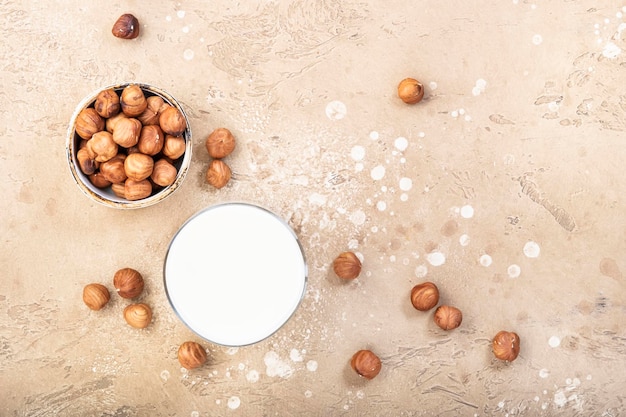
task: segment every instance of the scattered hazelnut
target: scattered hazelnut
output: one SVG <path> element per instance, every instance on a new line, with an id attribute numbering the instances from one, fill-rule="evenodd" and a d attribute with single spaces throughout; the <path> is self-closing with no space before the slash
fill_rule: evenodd
<path id="1" fill-rule="evenodd" d="M 493 352 L 496 358 L 507 361 L 512 361 L 516 359 L 520 350 L 520 338 L 515 332 L 501 331 L 495 335 L 492 344 Z"/>
<path id="2" fill-rule="evenodd" d="M 225 186 L 229 181 L 231 177 L 231 171 L 228 165 L 222 161 L 218 159 L 213 159 L 209 165 L 206 175 L 206 181 L 211 185 L 219 189 Z"/>
<path id="3" fill-rule="evenodd" d="M 105 162 L 117 155 L 118 151 L 118 146 L 113 139 L 112 134 L 106 131 L 101 131 L 94 134 L 91 139 L 87 142 L 86 147 L 90 155 L 94 158 L 96 162 Z"/>
<path id="4" fill-rule="evenodd" d="M 77 116 L 75 123 L 75 129 L 77 134 L 83 139 L 89 140 L 96 133 L 103 130 L 105 126 L 104 120 L 94 108 L 89 107 L 82 110 Z"/>
<path id="5" fill-rule="evenodd" d="M 362 377 L 370 380 L 377 376 L 381 369 L 382 365 L 380 359 L 372 351 L 368 350 L 359 350 L 352 356 L 351 361 L 351 367 L 356 371 L 358 375 Z"/>
<path id="6" fill-rule="evenodd" d="M 114 89 L 110 88 L 102 91 L 97 95 L 94 105 L 94 108 L 99 115 L 104 118 L 109 118 L 119 113 L 120 111 L 120 100 L 117 94 Z"/>
<path id="7" fill-rule="evenodd" d="M 96 172 L 92 174 L 88 176 L 88 177 L 90 181 L 95 187 L 100 188 L 106 188 L 110 186 L 111 186 L 112 182 L 106 179 L 104 176 L 101 172 Z"/>
<path id="8" fill-rule="evenodd" d="M 431 282 L 424 282 L 413 287 L 411 291 L 411 302 L 415 309 L 422 311 L 427 311 L 431 309 L 436 306 L 439 301 L 439 292 L 437 286 Z"/>
<path id="9" fill-rule="evenodd" d="M 140 152 L 149 155 L 156 155 L 162 150 L 164 143 L 165 136 L 161 128 L 157 125 L 148 125 L 141 128 L 139 139 L 137 145 Z"/>
<path id="10" fill-rule="evenodd" d="M 127 39 L 133 39 L 139 36 L 140 27 L 138 19 L 134 15 L 130 14 L 122 14 L 117 20 L 114 25 L 112 29 L 112 34 L 118 38 Z"/>
<path id="11" fill-rule="evenodd" d="M 342 253 L 334 260 L 333 265 L 333 269 L 335 273 L 339 278 L 346 279 L 354 279 L 358 277 L 361 271 L 361 267 L 362 267 L 360 259 L 352 252 L 347 251 Z"/>
<path id="12" fill-rule="evenodd" d="M 182 156 L 186 149 L 186 142 L 182 136 L 165 135 L 164 145 L 162 151 L 164 155 L 174 160 L 175 160 Z"/>
<path id="13" fill-rule="evenodd" d="M 170 163 L 164 159 L 159 159 L 154 165 L 152 173 L 150 177 L 154 183 L 160 186 L 165 187 L 171 185 L 175 181 L 177 174 L 177 169 Z"/>
<path id="14" fill-rule="evenodd" d="M 207 354 L 205 349 L 199 344 L 195 342 L 191 341 L 187 341 L 179 346 L 177 355 L 180 363 L 183 367 L 190 370 L 202 366 L 206 362 L 207 358 Z"/>
<path id="15" fill-rule="evenodd" d="M 147 101 L 142 89 L 137 84 L 131 84 L 123 89 L 120 98 L 121 106 L 123 113 L 130 117 L 136 117 L 142 114 L 147 107 Z"/>
<path id="16" fill-rule="evenodd" d="M 223 128 L 217 128 L 207 138 L 205 144 L 210 157 L 219 159 L 223 158 L 230 154 L 234 150 L 236 141 L 230 130 Z"/>
<path id="17" fill-rule="evenodd" d="M 131 268 L 124 268 L 117 271 L 114 275 L 113 284 L 120 296 L 127 299 L 134 298 L 140 295 L 144 287 L 144 281 L 142 275 L 137 271 Z"/>
<path id="18" fill-rule="evenodd" d="M 124 167 L 127 177 L 136 181 L 140 181 L 149 177 L 153 171 L 154 161 L 152 157 L 139 152 L 135 152 L 129 154 L 124 161 Z"/>
<path id="19" fill-rule="evenodd" d="M 105 306 L 109 302 L 110 298 L 110 294 L 108 290 L 104 285 L 96 283 L 92 283 L 85 286 L 83 290 L 83 300 L 86 305 L 92 310 L 99 310 Z"/>
<path id="20" fill-rule="evenodd" d="M 408 104 L 415 104 L 421 101 L 424 95 L 424 88 L 422 83 L 412 78 L 406 78 L 399 83 L 398 88 L 398 95 L 402 101 Z"/>
<path id="21" fill-rule="evenodd" d="M 131 304 L 126 307 L 123 312 L 123 315 L 127 323 L 132 327 L 140 329 L 145 328 L 150 324 L 152 317 L 152 313 L 151 308 L 147 305 L 143 303 L 139 303 L 137 304 Z"/>
<path id="22" fill-rule="evenodd" d="M 462 314 L 460 310 L 454 307 L 446 305 L 442 305 L 436 309 L 434 316 L 434 321 L 441 329 L 446 330 L 451 330 L 459 327 L 462 321 Z"/>
<path id="23" fill-rule="evenodd" d="M 112 133 L 114 142 L 121 146 L 127 148 L 137 145 L 142 129 L 142 124 L 138 119 L 125 117 L 119 120 L 115 125 L 115 127 Z"/>
<path id="24" fill-rule="evenodd" d="M 169 106 L 160 113 L 159 118 L 159 124 L 162 130 L 166 133 L 173 136 L 180 136 L 185 131 L 186 127 L 186 122 L 184 117 L 182 113 L 175 107 Z"/>
<path id="25" fill-rule="evenodd" d="M 153 188 L 151 182 L 147 179 L 136 181 L 130 178 L 128 178 L 124 183 L 124 195 L 127 200 L 133 201 L 143 199 L 148 197 L 152 194 Z"/>

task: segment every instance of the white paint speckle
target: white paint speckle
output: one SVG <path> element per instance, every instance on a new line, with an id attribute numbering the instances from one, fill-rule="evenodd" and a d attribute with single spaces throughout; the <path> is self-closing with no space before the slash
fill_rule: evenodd
<path id="1" fill-rule="evenodd" d="M 528 258 L 537 258 L 540 253 L 540 249 L 539 245 L 535 242 L 533 241 L 529 241 L 524 245 L 523 252 Z"/>
<path id="2" fill-rule="evenodd" d="M 457 110 L 454 110 L 450 112 L 450 114 L 453 118 L 457 118 L 459 114 Z"/>
<path id="3" fill-rule="evenodd" d="M 251 370 L 246 373 L 246 380 L 251 383 L 255 383 L 258 382 L 259 378 L 259 374 L 258 371 L 254 370 Z"/>
<path id="4" fill-rule="evenodd" d="M 379 136 L 379 132 L 375 131 L 371 131 L 369 134 L 369 138 L 372 140 L 378 140 L 380 135 Z"/>
<path id="5" fill-rule="evenodd" d="M 422 264 L 423 265 L 418 265 L 415 269 L 415 276 L 418 278 L 423 278 L 427 275 L 428 271 L 428 269 L 426 265 Z"/>
<path id="6" fill-rule="evenodd" d="M 515 264 L 511 264 L 513 265 L 509 265 L 507 269 L 507 273 L 510 278 L 517 278 L 519 277 L 521 273 L 521 269 L 519 265 Z"/>
<path id="7" fill-rule="evenodd" d="M 166 370 L 164 370 L 160 373 L 160 377 L 163 381 L 167 381 L 168 380 L 170 376 L 170 372 Z"/>
<path id="8" fill-rule="evenodd" d="M 397 150 L 401 151 L 401 152 L 406 150 L 408 146 L 408 142 L 407 138 L 403 137 L 399 137 L 395 139 L 394 144 Z"/>
<path id="9" fill-rule="evenodd" d="M 365 213 L 361 210 L 357 210 L 350 215 L 350 220 L 354 225 L 359 226 L 364 224 L 366 219 L 366 217 Z"/>
<path id="10" fill-rule="evenodd" d="M 236 396 L 232 396 L 228 399 L 227 403 L 229 408 L 234 410 L 235 409 L 239 408 L 239 407 L 241 403 L 240 398 Z"/>
<path id="11" fill-rule="evenodd" d="M 551 336 L 548 341 L 548 343 L 550 347 L 555 348 L 559 346 L 561 342 L 560 338 L 557 336 Z"/>
<path id="12" fill-rule="evenodd" d="M 338 100 L 335 100 L 328 103 L 325 110 L 327 117 L 331 120 L 340 120 L 345 117 L 347 113 L 347 109 L 346 105 L 342 102 Z"/>
<path id="13" fill-rule="evenodd" d="M 192 60 L 194 57 L 194 51 L 190 49 L 185 49 L 183 53 L 183 58 L 188 61 Z"/>
<path id="14" fill-rule="evenodd" d="M 467 219 L 472 218 L 474 214 L 474 210 L 472 206 L 470 205 L 465 205 L 460 209 L 460 213 L 462 217 Z"/>
<path id="15" fill-rule="evenodd" d="M 185 26 L 180 30 L 184 33 L 189 33 L 190 30 L 188 26 Z"/>
<path id="16" fill-rule="evenodd" d="M 476 81 L 475 85 L 472 89 L 472 93 L 474 96 L 478 96 L 485 91 L 487 83 L 484 79 L 481 78 Z"/>
<path id="17" fill-rule="evenodd" d="M 277 376 L 282 378 L 286 378 L 290 377 L 293 373 L 293 368 L 289 364 L 282 360 L 276 352 L 272 351 L 268 351 L 264 357 L 264 362 L 266 366 L 266 374 L 271 377 Z"/>
<path id="18" fill-rule="evenodd" d="M 459 242 L 461 246 L 468 246 L 470 242 L 470 237 L 466 234 L 462 234 L 459 238 Z"/>
<path id="19" fill-rule="evenodd" d="M 307 389 L 304 393 L 304 396 L 307 398 L 311 398 L 313 394 L 312 391 L 308 390 Z"/>
<path id="20" fill-rule="evenodd" d="M 380 211 L 385 211 L 387 207 L 387 205 L 385 201 L 378 201 L 376 205 L 377 209 Z"/>
<path id="21" fill-rule="evenodd" d="M 543 41 L 543 39 L 541 35 L 539 34 L 535 34 L 532 38 L 532 43 L 535 45 L 540 45 Z"/>
<path id="22" fill-rule="evenodd" d="M 168 14 L 165 18 L 165 19 L 167 22 L 171 22 L 172 21 L 172 17 L 169 15 Z"/>
<path id="23" fill-rule="evenodd" d="M 621 53 L 622 52 L 621 48 L 612 42 L 607 42 L 607 43 L 604 47 L 602 53 L 603 56 L 610 59 L 614 59 L 618 57 Z"/>
<path id="24" fill-rule="evenodd" d="M 432 90 L 436 90 L 438 86 L 437 82 L 433 81 L 429 82 L 429 88 Z"/>
<path id="25" fill-rule="evenodd" d="M 357 146 L 352 147 L 351 151 L 351 155 L 352 159 L 356 161 L 360 161 L 364 159 L 365 155 L 365 150 L 363 146 L 355 145 Z"/>
<path id="26" fill-rule="evenodd" d="M 543 368 L 539 371 L 539 375 L 540 377 L 545 379 L 546 378 L 549 376 L 549 370 L 545 368 Z"/>
<path id="27" fill-rule="evenodd" d="M 400 196 L 400 200 L 404 202 L 408 201 L 408 194 L 404 193 L 403 192 Z"/>
<path id="28" fill-rule="evenodd" d="M 483 254 L 479 259 L 480 264 L 483 266 L 487 267 L 491 265 L 492 263 L 492 258 L 490 255 L 486 254 Z"/>
<path id="29" fill-rule="evenodd" d="M 178 10 L 177 13 L 177 17 L 182 19 L 183 18 L 185 17 L 185 11 L 181 10 Z"/>
<path id="30" fill-rule="evenodd" d="M 445 255 L 441 252 L 437 251 L 434 251 L 426 255 L 426 258 L 429 263 L 433 266 L 440 266 L 444 264 L 446 260 L 446 259 Z"/>
<path id="31" fill-rule="evenodd" d="M 301 352 L 297 349 L 293 348 L 295 349 L 291 349 L 290 354 L 290 359 L 294 362 L 302 362 L 303 360 L 303 358 Z"/>
<path id="32" fill-rule="evenodd" d="M 313 372 L 317 371 L 318 367 L 318 362 L 314 360 L 309 360 L 306 365 L 307 370 L 311 372 Z"/>
<path id="33" fill-rule="evenodd" d="M 372 179 L 375 180 L 380 180 L 384 177 L 385 173 L 385 169 L 382 165 L 378 165 L 372 169 L 370 174 Z"/>
<path id="34" fill-rule="evenodd" d="M 413 184 L 411 179 L 407 177 L 404 177 L 399 180 L 399 186 L 400 190 L 405 191 L 409 191 L 412 187 Z"/>

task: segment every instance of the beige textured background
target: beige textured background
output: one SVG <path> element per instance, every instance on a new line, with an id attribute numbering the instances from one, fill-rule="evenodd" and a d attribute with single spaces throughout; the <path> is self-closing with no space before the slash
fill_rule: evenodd
<path id="1" fill-rule="evenodd" d="M 617 416 L 626 414 L 626 304 L 624 133 L 626 129 L 626 5 L 623 1 L 561 0 L 447 1 L 161 1 L 65 2 L 1 1 L 0 175 L 1 179 L 0 416 L 284 416 L 351 415 L 386 416 Z M 185 372 L 175 360 L 178 344 L 197 339 L 174 315 L 162 290 L 162 262 L 171 237 L 187 218 L 211 204 L 235 200 L 261 204 L 291 223 L 301 239 L 311 271 L 306 296 L 293 319 L 272 338 L 251 347 L 230 349 L 205 343 L 211 359 L 202 369 Z M 190 116 L 194 139 L 193 167 L 181 189 L 157 206 L 129 212 L 101 207 L 84 196 L 72 181 L 65 158 L 65 133 L 74 108 L 91 90 L 120 81 L 139 81 L 161 86 L 180 100 Z M 154 322 L 141 332 L 127 326 L 120 315 L 127 301 L 117 297 L 101 312 L 90 312 L 81 301 L 82 286 L 95 280 L 112 288 L 112 273 L 127 265 L 143 272 L 148 286 L 140 299 L 154 307 Z M 228 187 L 217 192 L 202 181 L 209 160 L 203 146 L 205 136 L 218 126 L 230 127 L 238 139 L 238 149 L 228 158 L 235 175 Z M 432 314 L 413 311 L 407 296 L 412 286 L 426 279 L 438 283 L 444 302 L 458 306 L 465 314 L 461 328 L 445 333 L 433 325 Z M 493 359 L 489 340 L 501 329 L 515 330 L 522 339 L 521 357 L 509 365 Z M 362 381 L 348 368 L 349 356 L 365 346 L 381 356 L 384 368 L 376 380 Z M 342 283 L 332 274 L 331 260 L 346 248 L 363 255 L 364 271 L 357 281 Z M 395 95 L 396 84 L 406 76 L 418 77 L 427 87 L 426 100 L 415 106 L 404 105 Z M 141 36 L 132 42 L 114 38 L 109 31 L 118 15 L 132 11 L 141 21 Z M 541 250 L 538 257 L 527 257 L 523 249 L 529 241 Z M 332 111 L 335 100 L 345 105 L 345 113 Z"/>

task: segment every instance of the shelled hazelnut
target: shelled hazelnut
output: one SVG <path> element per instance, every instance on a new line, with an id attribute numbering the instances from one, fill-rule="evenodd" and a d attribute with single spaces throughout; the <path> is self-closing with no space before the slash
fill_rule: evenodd
<path id="1" fill-rule="evenodd" d="M 439 292 L 437 286 L 431 282 L 425 282 L 412 287 L 410 298 L 411 298 L 411 302 L 414 308 L 421 311 L 427 311 L 431 309 L 436 306 L 439 301 Z"/>
<path id="2" fill-rule="evenodd" d="M 181 365 L 185 368 L 189 370 L 197 368 L 201 366 L 206 362 L 207 358 L 207 354 L 205 348 L 197 342 L 190 341 L 186 341 L 180 345 L 177 354 L 178 359 Z"/>
<path id="3" fill-rule="evenodd" d="M 137 18 L 133 15 L 128 13 L 122 15 L 117 19 L 112 28 L 112 34 L 116 37 L 124 39 L 133 39 L 139 37 L 140 27 L 139 22 Z"/>
<path id="4" fill-rule="evenodd" d="M 124 318 L 129 325 L 135 328 L 142 329 L 147 327 L 150 323 L 152 319 L 152 310 L 147 304 L 141 303 L 136 304 L 131 304 L 126 307 L 123 312 Z"/>
<path id="5" fill-rule="evenodd" d="M 415 104 L 421 101 L 424 95 L 424 88 L 422 83 L 417 80 L 413 78 L 404 78 L 399 84 L 397 88 L 398 92 L 398 95 L 402 101 L 408 104 Z"/>
<path id="6" fill-rule="evenodd" d="M 144 287 L 144 281 L 142 275 L 137 270 L 130 268 L 123 268 L 114 273 L 113 283 L 119 295 L 124 298 L 134 298 L 140 295 Z"/>
<path id="7" fill-rule="evenodd" d="M 446 305 L 442 305 L 436 309 L 434 316 L 434 321 L 441 329 L 446 330 L 451 330 L 459 327 L 462 321 L 462 312 L 458 308 Z"/>
<path id="8" fill-rule="evenodd" d="M 348 280 L 354 279 L 358 277 L 361 271 L 362 265 L 360 260 L 355 253 L 348 251 L 340 253 L 337 257 L 333 262 L 333 269 L 336 275 L 340 278 Z"/>
<path id="9" fill-rule="evenodd" d="M 351 357 L 351 368 L 360 376 L 370 380 L 376 377 L 381 370 L 382 364 L 378 356 L 369 350 L 359 350 Z"/>
<path id="10" fill-rule="evenodd" d="M 209 167 L 206 174 L 206 181 L 211 185 L 219 189 L 224 187 L 229 181 L 231 177 L 231 172 L 230 168 L 227 164 L 222 161 L 218 159 L 215 159 L 210 162 Z"/>
<path id="11" fill-rule="evenodd" d="M 520 338 L 515 332 L 501 331 L 497 333 L 492 342 L 492 346 L 493 352 L 496 358 L 510 362 L 515 360 L 517 358 L 520 351 Z"/>
<path id="12" fill-rule="evenodd" d="M 206 138 L 205 144 L 207 151 L 212 158 L 221 159 L 232 153 L 236 145 L 236 141 L 231 131 L 226 128 L 217 128 Z"/>
<path id="13" fill-rule="evenodd" d="M 110 298 L 110 294 L 108 290 L 104 285 L 97 283 L 92 283 L 85 286 L 83 290 L 83 300 L 86 305 L 92 310 L 99 310 L 105 306 L 109 302 Z"/>

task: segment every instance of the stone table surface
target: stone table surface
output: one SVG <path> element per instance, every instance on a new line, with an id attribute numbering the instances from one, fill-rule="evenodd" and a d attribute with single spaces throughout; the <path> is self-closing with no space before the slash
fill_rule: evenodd
<path id="1" fill-rule="evenodd" d="M 507 416 L 626 416 L 626 244 L 624 146 L 626 123 L 626 3 L 613 0 L 397 1 L 350 0 L 101 2 L 71 0 L 59 2 L 0 1 L 1 31 L 0 172 L 1 176 L 0 415 L 5 416 Z M 163 289 L 162 264 L 171 239 L 187 218 L 207 207 L 230 200 L 264 205 L 290 224 L 300 238 L 308 263 L 308 285 L 300 308 L 281 330 L 261 343 L 231 349 L 201 340 L 176 317 Z M 97 88 L 124 81 L 149 83 L 165 89 L 180 101 L 189 115 L 193 138 L 193 163 L 182 188 L 158 205 L 136 210 L 118 210 L 99 205 L 82 194 L 70 176 L 65 151 L 66 130 L 77 103 Z M 105 309 L 91 312 L 82 302 L 82 287 L 96 281 L 113 290 L 112 276 L 122 266 L 141 271 L 147 284 L 139 300 L 152 306 L 154 318 L 148 329 L 134 330 L 123 321 L 122 310 L 129 302 L 114 294 Z M 204 149 L 205 137 L 217 126 L 231 129 L 239 144 L 228 159 L 234 179 L 219 191 L 203 181 L 210 158 Z M 426 280 L 438 284 L 442 304 L 454 305 L 464 312 L 460 328 L 445 332 L 435 325 L 432 312 L 415 311 L 408 300 L 411 287 Z M 521 337 L 521 354 L 510 364 L 493 358 L 490 341 L 499 330 L 515 331 Z M 359 378 L 348 365 L 353 352 L 369 348 L 382 359 L 382 372 L 372 381 Z M 188 372 L 177 363 L 177 347 L 188 339 L 205 346 L 210 359 L 203 367 Z M 347 283 L 333 275 L 332 260 L 347 249 L 363 258 L 362 274 Z M 396 84 L 405 77 L 419 78 L 427 89 L 422 103 L 406 105 L 396 95 Z M 119 15 L 130 12 L 140 20 L 141 34 L 136 40 L 114 38 L 110 29 Z"/>

